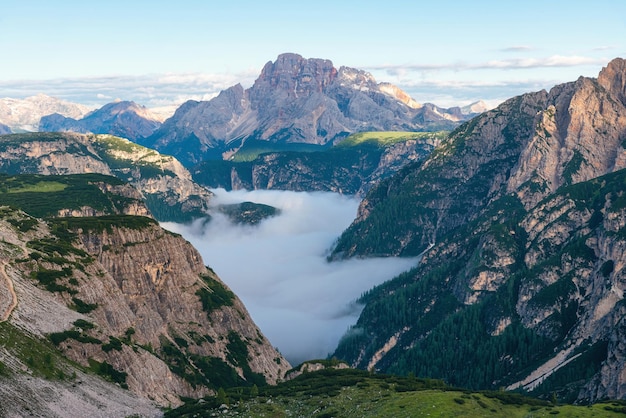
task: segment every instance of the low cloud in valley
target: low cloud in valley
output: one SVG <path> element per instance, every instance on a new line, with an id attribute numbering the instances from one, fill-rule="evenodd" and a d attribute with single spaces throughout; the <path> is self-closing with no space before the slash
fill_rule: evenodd
<path id="1" fill-rule="evenodd" d="M 216 204 L 249 201 L 271 205 L 282 210 L 281 215 L 266 220 L 256 226 L 234 225 L 221 214 L 214 214 L 210 222 L 200 220 L 191 225 L 163 224 L 166 228 L 180 233 L 200 251 L 206 264 L 214 269 L 220 277 L 243 301 L 257 324 L 274 345 L 295 365 L 307 359 L 324 358 L 333 351 L 342 335 L 355 323 L 362 308 L 354 302 L 362 293 L 410 268 L 416 264 L 416 259 L 389 258 L 385 259 L 356 259 L 330 263 L 326 261 L 327 252 L 336 239 L 355 217 L 359 200 L 330 193 L 303 193 L 279 191 L 243 191 L 227 192 L 217 190 Z"/>

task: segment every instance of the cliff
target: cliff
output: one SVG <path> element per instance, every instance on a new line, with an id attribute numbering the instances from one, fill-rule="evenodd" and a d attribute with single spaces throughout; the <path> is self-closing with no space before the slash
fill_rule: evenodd
<path id="1" fill-rule="evenodd" d="M 150 218 L 122 214 L 133 205 L 129 196 L 121 196 L 122 206 L 111 205 L 101 210 L 97 216 L 33 218 L 16 207 L 53 216 L 57 211 L 56 202 L 67 203 L 76 193 L 62 194 L 66 188 L 57 187 L 65 176 L 17 176 L 5 179 L 4 196 L 26 194 L 24 199 L 12 201 L 13 208 L 0 207 L 0 229 L 3 239 L 0 243 L 0 309 L 6 322 L 1 325 L 22 340 L 32 341 L 28 345 L 3 342 L 0 366 L 10 381 L 33 390 L 36 386 L 25 385 L 24 376 L 34 375 L 41 386 L 49 386 L 69 399 L 100 388 L 106 393 L 88 400 L 67 402 L 65 413 L 78 415 L 82 407 L 90 416 L 101 408 L 119 412 L 137 407 L 156 415 L 154 405 L 178 406 L 182 397 L 198 397 L 215 392 L 220 387 L 278 382 L 291 366 L 272 346 L 258 329 L 239 300 L 203 261 L 195 249 L 180 236 L 163 230 Z M 80 184 L 83 191 L 75 205 L 82 208 L 94 206 L 102 194 L 118 195 L 117 179 L 111 179 L 111 188 L 104 179 L 95 188 L 93 176 L 69 176 L 75 184 Z M 11 385 L 0 384 L 3 399 L 14 401 L 5 405 L 8 411 L 23 411 L 29 395 L 12 392 Z M 33 397 L 29 409 L 45 416 L 61 416 L 56 400 Z M 44 208 L 41 199 L 53 199 Z M 101 375 L 109 384 L 97 379 L 94 375 Z"/>
<path id="2" fill-rule="evenodd" d="M 142 195 L 155 218 L 161 221 L 186 221 L 196 217 L 205 216 L 212 194 L 207 190 L 193 181 L 189 172 L 174 158 L 143 147 L 124 139 L 108 135 L 85 135 L 70 133 L 32 133 L 3 136 L 0 140 L 0 172 L 11 174 L 29 173 L 52 174 L 66 174 L 97 173 L 116 176 L 122 180 L 130 182 Z"/>
<path id="3" fill-rule="evenodd" d="M 359 367 L 444 378 L 451 383 L 473 388 L 518 387 L 545 396 L 555 391 L 562 400 L 593 401 L 604 398 L 625 398 L 623 354 L 618 341 L 624 313 L 622 305 L 623 192 L 625 148 L 624 60 L 615 59 L 595 79 L 583 78 L 551 89 L 516 97 L 458 127 L 426 160 L 409 166 L 373 189 L 362 202 L 357 219 L 340 238 L 333 257 L 380 255 L 424 255 L 420 266 L 363 296 L 366 306 L 355 329 L 348 333 L 335 354 Z"/>
<path id="4" fill-rule="evenodd" d="M 364 196 L 367 191 L 381 180 L 390 176 L 408 163 L 424 159 L 447 134 L 444 132 L 371 132 L 352 135 L 332 147 L 305 151 L 269 151 L 261 146 L 258 156 L 250 161 L 206 161 L 195 166 L 191 170 L 194 179 L 199 183 L 211 188 L 221 187 L 228 190 L 245 189 L 271 189 L 301 191 L 330 191 L 344 194 Z M 232 159 L 237 158 L 248 149 L 244 147 Z"/>

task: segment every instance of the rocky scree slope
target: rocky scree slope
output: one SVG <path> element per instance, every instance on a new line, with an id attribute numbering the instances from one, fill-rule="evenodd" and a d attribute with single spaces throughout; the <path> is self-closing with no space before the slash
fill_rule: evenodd
<path id="1" fill-rule="evenodd" d="M 141 201 L 124 195 L 119 204 L 91 208 L 101 216 L 57 217 L 59 213 L 68 214 L 77 206 L 89 213 L 90 202 L 99 202 L 98 194 L 108 195 L 105 201 L 112 202 L 113 189 L 95 185 L 94 176 L 68 176 L 83 189 L 80 203 L 67 200 L 77 196 L 56 191 L 63 180 L 56 176 L 14 176 L 3 178 L 3 196 L 27 193 L 37 200 L 13 198 L 12 205 L 21 204 L 21 210 L 6 206 L 0 207 L 0 228 L 3 238 L 0 244 L 0 263 L 4 280 L 0 280 L 0 301 L 10 301 L 12 288 L 18 303 L 10 310 L 7 323 L 0 324 L 18 340 L 30 340 L 29 346 L 4 340 L 0 352 L 1 376 L 0 382 L 3 398 L 23 402 L 6 381 L 25 385 L 23 377 L 29 374 L 60 391 L 69 399 L 85 392 L 95 378 L 82 379 L 86 372 L 95 373 L 129 391 L 110 401 L 113 410 L 129 402 L 150 411 L 150 400 L 159 406 L 177 406 L 181 397 L 198 397 L 216 392 L 219 387 L 274 383 L 291 367 L 263 336 L 239 300 L 203 262 L 196 250 L 180 236 L 163 230 L 152 218 L 122 214 Z M 47 218 L 33 218 L 28 211 L 42 212 L 40 200 L 67 203 L 67 211 L 50 206 Z M 95 396 L 91 402 L 66 405 L 68 414 L 75 406 L 97 413 L 101 400 Z M 54 412 L 55 399 L 28 407 Z M 119 389 L 109 388 L 108 393 L 114 398 Z M 94 392 L 105 383 L 89 387 Z M 109 177 L 113 187 L 120 181 Z M 96 179 L 102 184 L 104 175 Z"/>
<path id="2" fill-rule="evenodd" d="M 65 116 L 58 113 L 43 116 L 40 121 L 38 131 L 43 132 L 69 132 L 103 134 L 108 134 L 129 139 L 135 141 L 149 136 L 161 126 L 161 120 L 147 109 L 131 101 L 118 101 L 107 104 L 99 109 L 92 111 L 80 119 Z"/>
<path id="3" fill-rule="evenodd" d="M 396 87 L 384 82 L 380 84 L 367 72 L 346 67 L 335 68 L 330 60 L 306 59 L 296 54 L 282 54 L 273 62 L 268 62 L 251 88 L 245 89 L 239 84 L 221 92 L 216 98 L 206 102 L 188 101 L 152 135 L 139 143 L 175 156 L 184 164 L 189 166 L 208 159 L 227 159 L 247 141 L 258 140 L 276 143 L 302 143 L 322 145 L 334 143 L 351 133 L 369 131 L 433 131 L 450 129 L 469 117 L 458 108 L 442 109 L 430 104 L 422 105 L 418 104 Z"/>
<path id="4" fill-rule="evenodd" d="M 547 394 L 554 391 L 564 400 L 592 401 L 604 398 L 626 398 L 622 327 L 624 318 L 623 285 L 626 143 L 625 61 L 617 58 L 604 68 L 597 79 L 584 78 L 543 91 L 516 97 L 460 126 L 424 162 L 413 164 L 372 190 L 362 204 L 357 219 L 339 240 L 333 256 L 416 255 L 424 251 L 421 265 L 362 297 L 366 306 L 355 328 L 347 334 L 335 354 L 358 367 L 447 379 L 450 383 L 473 388 L 510 387 Z"/>
<path id="5" fill-rule="evenodd" d="M 31 173 L 50 174 L 65 174 L 98 173 L 115 176 L 130 183 L 141 192 L 152 214 L 160 221 L 187 221 L 193 218 L 206 216 L 212 194 L 207 190 L 193 181 L 189 172 L 174 158 L 143 147 L 124 139 L 108 135 L 86 135 L 70 133 L 31 133 L 1 136 L 0 141 L 0 172 L 11 174 Z"/>

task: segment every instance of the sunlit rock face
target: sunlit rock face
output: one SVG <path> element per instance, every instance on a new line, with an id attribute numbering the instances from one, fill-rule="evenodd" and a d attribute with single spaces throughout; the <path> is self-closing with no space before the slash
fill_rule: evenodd
<path id="1" fill-rule="evenodd" d="M 388 372 L 423 373 L 465 386 L 522 388 L 544 396 L 552 391 L 567 400 L 592 401 L 604 398 L 626 398 L 623 334 L 624 256 L 626 149 L 625 63 L 622 59 L 612 60 L 596 79 L 584 78 L 543 91 L 518 96 L 458 127 L 422 164 L 411 166 L 373 188 L 362 202 L 357 218 L 337 242 L 334 258 L 380 254 L 412 256 L 425 252 L 420 267 L 369 294 L 356 330 L 346 336 L 335 354 L 355 365 Z M 484 350 L 494 350 L 494 363 L 479 355 L 473 361 L 473 378 L 464 378 L 465 369 L 453 356 L 447 357 L 445 367 L 433 360 L 436 349 L 453 344 L 460 351 L 480 343 Z M 495 348 L 508 337 L 520 339 L 506 349 Z M 537 344 L 529 357 L 524 349 L 532 341 Z"/>
<path id="2" fill-rule="evenodd" d="M 223 91 L 215 98 L 206 102 L 188 101 L 152 135 L 141 143 L 176 157 L 188 166 L 206 159 L 220 159 L 225 155 L 230 155 L 247 141 L 259 140 L 280 143 L 332 144 L 353 132 L 374 131 L 423 131 L 451 129 L 470 117 L 458 108 L 444 109 L 431 104 L 421 106 L 398 88 L 388 83 L 379 83 L 367 72 L 347 67 L 336 68 L 331 61 L 315 58 L 307 59 L 292 53 L 280 55 L 275 61 L 266 64 L 252 87 L 244 90 L 240 84 Z"/>

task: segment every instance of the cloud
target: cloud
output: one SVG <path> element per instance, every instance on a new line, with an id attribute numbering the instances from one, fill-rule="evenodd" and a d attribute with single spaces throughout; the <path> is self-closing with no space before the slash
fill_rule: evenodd
<path id="1" fill-rule="evenodd" d="M 203 258 L 243 301 L 256 323 L 273 344 L 295 365 L 307 359 L 324 358 L 335 349 L 340 338 L 357 319 L 362 307 L 354 302 L 361 294 L 374 286 L 392 278 L 415 265 L 418 260 L 396 258 L 351 260 L 330 263 L 326 261 L 327 252 L 334 241 L 355 217 L 358 204 L 356 199 L 329 193 L 311 193 L 276 191 L 228 192 L 217 190 L 216 204 L 250 201 L 272 205 L 282 210 L 282 215 L 266 220 L 256 227 L 232 225 L 223 215 L 215 214 L 210 222 L 198 221 L 192 225 L 164 224 L 166 228 L 180 233 L 199 250 Z"/>
<path id="2" fill-rule="evenodd" d="M 0 90 L 3 97 L 23 98 L 42 93 L 68 101 L 85 104 L 95 107 L 99 107 L 105 104 L 113 97 L 119 97 L 125 100 L 132 100 L 149 108 L 173 105 L 179 105 L 188 100 L 209 100 L 223 90 L 238 83 L 251 85 L 254 79 L 250 72 L 235 74 L 203 74 L 199 73 L 179 74 L 157 74 L 137 76 L 112 76 L 73 78 L 64 78 L 45 80 L 24 80 L 0 81 Z"/>
<path id="3" fill-rule="evenodd" d="M 504 69 L 554 68 L 579 66 L 588 65 L 602 65 L 607 63 L 606 59 L 578 56 L 569 56 L 553 55 L 553 56 L 541 58 L 516 58 L 500 60 L 493 60 L 485 62 L 471 63 L 461 61 L 457 62 L 440 64 L 388 64 L 377 66 L 364 67 L 368 70 L 385 70 L 391 74 L 395 74 L 399 72 L 405 73 L 411 71 L 450 71 L 473 70 Z"/>
<path id="4" fill-rule="evenodd" d="M 520 52 L 529 51 L 533 49 L 532 47 L 523 45 L 519 45 L 517 46 L 513 46 L 501 49 L 502 52 Z"/>

